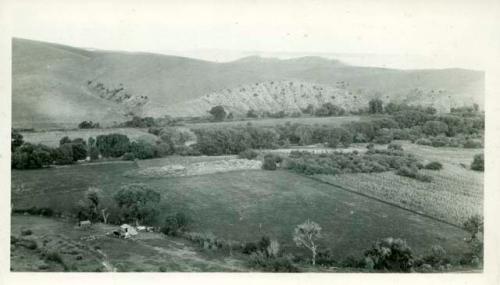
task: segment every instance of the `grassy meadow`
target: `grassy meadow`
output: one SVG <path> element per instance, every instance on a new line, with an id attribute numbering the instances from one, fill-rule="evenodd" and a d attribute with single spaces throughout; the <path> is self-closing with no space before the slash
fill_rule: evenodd
<path id="1" fill-rule="evenodd" d="M 459 256 L 464 246 L 463 238 L 467 236 L 466 232 L 460 229 L 381 202 L 352 193 L 307 177 L 285 171 L 265 171 L 261 170 L 239 171 L 184 177 L 147 178 L 124 176 L 125 172 L 142 167 L 134 163 L 114 163 L 110 164 L 79 165 L 49 169 L 11 172 L 13 189 L 12 198 L 15 208 L 48 207 L 58 210 L 69 211 L 83 196 L 89 186 L 99 186 L 108 198 L 123 185 L 133 183 L 147 183 L 162 195 L 160 220 L 170 213 L 181 211 L 190 216 L 193 220 L 190 230 L 198 232 L 211 232 L 220 237 L 240 241 L 256 241 L 264 234 L 278 239 L 284 248 L 293 252 L 301 253 L 292 242 L 293 227 L 307 219 L 314 220 L 324 228 L 320 246 L 331 248 L 332 252 L 341 259 L 347 256 L 360 254 L 377 239 L 391 236 L 405 238 L 417 254 L 425 254 L 429 249 L 429 245 L 436 244 L 442 245 L 451 256 Z"/>

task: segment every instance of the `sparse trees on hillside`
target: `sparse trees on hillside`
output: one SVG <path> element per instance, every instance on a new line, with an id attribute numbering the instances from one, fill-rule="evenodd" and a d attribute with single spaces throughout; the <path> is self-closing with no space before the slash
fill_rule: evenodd
<path id="1" fill-rule="evenodd" d="M 321 236 L 321 227 L 316 223 L 312 221 L 308 220 L 302 224 L 298 225 L 294 230 L 293 239 L 297 246 L 301 247 L 305 247 L 311 251 L 312 255 L 311 261 L 313 266 L 316 264 L 316 257 L 318 249 L 317 241 Z"/>

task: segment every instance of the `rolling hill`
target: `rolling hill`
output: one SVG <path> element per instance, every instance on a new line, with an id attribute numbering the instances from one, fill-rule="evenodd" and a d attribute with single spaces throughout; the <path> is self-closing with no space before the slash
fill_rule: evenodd
<path id="1" fill-rule="evenodd" d="M 355 110 L 365 106 L 369 99 L 379 97 L 385 101 L 398 101 L 413 104 L 433 105 L 440 110 L 446 110 L 453 106 L 476 103 L 483 107 L 484 89 L 484 72 L 460 69 L 424 70 L 401 70 L 381 68 L 349 66 L 338 61 L 315 57 L 305 57 L 282 60 L 273 58 L 249 57 L 226 63 L 211 62 L 187 58 L 147 53 L 135 53 L 81 49 L 62 45 L 15 38 L 12 42 L 12 93 L 13 127 L 36 128 L 74 127 L 83 120 L 99 121 L 104 126 L 123 121 L 133 114 L 146 116 L 203 116 L 212 106 L 222 105 L 236 113 L 242 113 L 249 109 L 260 111 L 294 111 L 311 104 L 316 105 L 326 102 L 337 104 L 349 110 Z"/>

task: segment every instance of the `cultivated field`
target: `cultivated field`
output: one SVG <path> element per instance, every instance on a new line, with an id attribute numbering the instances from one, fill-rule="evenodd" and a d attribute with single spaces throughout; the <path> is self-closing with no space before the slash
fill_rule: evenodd
<path id="1" fill-rule="evenodd" d="M 47 131 L 25 132 L 21 132 L 24 141 L 36 144 L 40 143 L 51 147 L 55 147 L 59 146 L 59 140 L 67 135 L 71 139 L 82 138 L 86 141 L 90 136 L 95 138 L 99 135 L 117 133 L 127 135 L 132 141 L 143 140 L 153 143 L 157 140 L 156 136 L 149 133 L 145 129 L 127 128 L 104 128 L 102 129 L 87 129 L 65 130 L 64 131 L 58 130 Z"/>
<path id="2" fill-rule="evenodd" d="M 83 192 L 91 185 L 101 187 L 108 197 L 123 185 L 138 182 L 146 183 L 162 194 L 160 221 L 170 213 L 182 211 L 194 219 L 190 230 L 200 232 L 211 232 L 220 237 L 242 241 L 255 241 L 265 234 L 278 239 L 285 249 L 294 252 L 299 252 L 292 240 L 292 233 L 295 226 L 307 219 L 314 220 L 322 226 L 324 235 L 321 241 L 322 247 L 330 247 L 339 260 L 349 255 L 359 255 L 377 239 L 391 236 L 405 238 L 418 254 L 425 254 L 429 249 L 429 245 L 438 244 L 444 247 L 451 256 L 459 256 L 463 251 L 463 238 L 467 235 L 463 230 L 338 188 L 300 175 L 284 171 L 249 170 L 184 177 L 156 178 L 126 177 L 123 173 L 139 168 L 135 163 L 120 163 L 116 164 L 86 165 L 71 166 L 63 168 L 12 172 L 13 194 L 13 203 L 16 208 L 40 207 L 47 206 L 57 210 L 69 210 L 83 196 Z"/>
<path id="3" fill-rule="evenodd" d="M 450 148 L 438 148 L 401 142 L 406 153 L 411 153 L 425 162 L 438 161 L 444 165 L 441 171 L 421 170 L 425 174 L 432 177 L 432 181 L 428 183 L 397 175 L 393 172 L 373 173 L 357 173 L 332 176 L 326 175 L 315 175 L 317 179 L 337 185 L 396 204 L 400 206 L 436 217 L 460 226 L 470 215 L 482 214 L 483 208 L 483 191 L 484 181 L 483 172 L 479 172 L 468 169 L 474 155 L 483 151 L 476 149 Z"/>

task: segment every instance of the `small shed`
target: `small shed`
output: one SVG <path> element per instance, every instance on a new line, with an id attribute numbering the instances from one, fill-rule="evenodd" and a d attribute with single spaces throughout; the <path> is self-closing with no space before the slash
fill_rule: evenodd
<path id="1" fill-rule="evenodd" d="M 138 233 L 134 227 L 127 224 L 124 224 L 120 226 L 121 232 L 124 234 L 125 238 L 137 235 Z"/>

